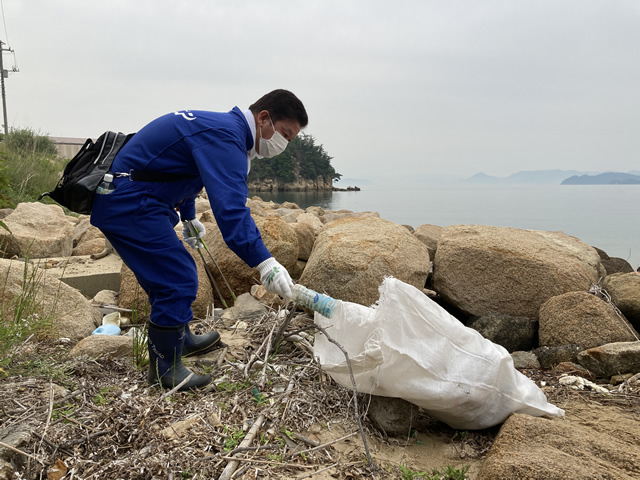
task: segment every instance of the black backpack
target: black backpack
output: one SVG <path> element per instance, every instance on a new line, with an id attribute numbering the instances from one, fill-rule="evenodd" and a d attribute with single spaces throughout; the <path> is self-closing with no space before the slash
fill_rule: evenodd
<path id="1" fill-rule="evenodd" d="M 45 196 L 49 196 L 59 204 L 74 212 L 81 214 L 90 214 L 96 188 L 108 171 L 117 153 L 130 139 L 135 134 L 126 134 L 107 131 L 94 142 L 88 138 L 79 152 L 66 165 L 62 176 L 54 190 L 42 194 L 38 197 L 38 201 Z"/>

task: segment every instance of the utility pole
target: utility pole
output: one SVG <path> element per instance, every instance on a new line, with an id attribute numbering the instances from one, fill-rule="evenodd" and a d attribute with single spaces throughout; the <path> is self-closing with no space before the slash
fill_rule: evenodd
<path id="1" fill-rule="evenodd" d="M 4 70 L 3 55 L 4 51 L 12 52 L 12 48 L 5 48 L 5 43 L 0 40 L 0 89 L 1 93 L 3 110 L 4 122 L 4 130 L 5 136 L 8 135 L 8 128 L 7 109 L 6 105 L 5 84 L 5 77 L 8 77 L 8 71 Z"/>

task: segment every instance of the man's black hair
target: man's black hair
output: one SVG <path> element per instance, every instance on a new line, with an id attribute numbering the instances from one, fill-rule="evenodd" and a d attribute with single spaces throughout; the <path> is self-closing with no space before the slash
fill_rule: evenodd
<path id="1" fill-rule="evenodd" d="M 272 122 L 283 120 L 293 120 L 299 122 L 302 129 L 308 125 L 308 116 L 303 104 L 292 92 L 282 89 L 276 89 L 265 95 L 248 108 L 256 115 L 263 110 L 267 110 L 271 117 Z"/>

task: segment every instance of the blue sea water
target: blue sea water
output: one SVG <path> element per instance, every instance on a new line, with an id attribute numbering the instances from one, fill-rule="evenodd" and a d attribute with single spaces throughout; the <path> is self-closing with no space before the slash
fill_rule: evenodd
<path id="1" fill-rule="evenodd" d="M 425 224 L 445 226 L 459 224 L 476 224 L 563 232 L 606 251 L 610 256 L 624 258 L 637 270 L 640 263 L 640 185 L 528 185 L 524 186 L 473 186 L 377 187 L 367 187 L 358 192 L 308 192 L 250 193 L 259 196 L 264 200 L 278 202 L 291 201 L 303 208 L 314 205 L 330 210 L 346 209 L 357 212 L 374 211 L 387 220 L 416 227 Z"/>

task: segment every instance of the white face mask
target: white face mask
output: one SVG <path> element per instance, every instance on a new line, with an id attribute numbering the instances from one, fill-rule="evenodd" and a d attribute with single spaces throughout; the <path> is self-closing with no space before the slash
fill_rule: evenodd
<path id="1" fill-rule="evenodd" d="M 271 138 L 267 140 L 262 137 L 262 132 L 260 126 L 260 131 L 261 139 L 260 137 L 259 155 L 267 158 L 271 158 L 278 155 L 283 152 L 286 148 L 288 144 L 287 139 L 281 135 L 278 131 L 276 131 L 270 118 L 271 125 L 274 130 L 274 133 Z"/>

